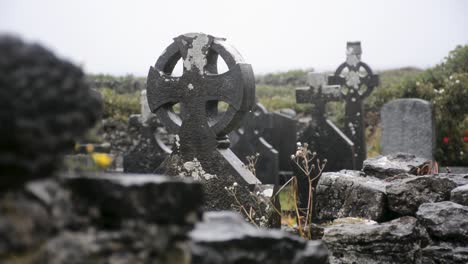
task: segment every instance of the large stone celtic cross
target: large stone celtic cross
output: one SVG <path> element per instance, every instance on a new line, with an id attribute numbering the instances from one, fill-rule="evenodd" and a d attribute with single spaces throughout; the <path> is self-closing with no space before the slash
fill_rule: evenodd
<path id="1" fill-rule="evenodd" d="M 231 131 L 239 126 L 244 116 L 254 106 L 255 92 L 255 84 L 253 72 L 250 64 L 245 63 L 239 53 L 223 39 L 200 33 L 191 33 L 176 37 L 159 58 L 154 67 L 150 68 L 147 81 L 147 95 L 150 108 L 170 132 L 178 135 L 180 139 L 178 149 L 174 150 L 174 154 L 180 155 L 183 161 L 189 161 L 197 158 L 204 166 L 206 171 L 213 167 L 220 168 L 213 162 L 220 155 L 212 153 L 218 151 L 231 165 L 240 163 L 228 149 L 229 145 L 226 135 Z M 221 75 L 217 73 L 217 60 L 219 56 L 224 60 L 229 70 Z M 179 78 L 172 75 L 174 68 L 180 58 L 183 62 L 183 74 Z M 229 105 L 226 111 L 218 114 L 218 104 L 221 100 Z M 180 114 L 176 114 L 173 108 L 175 104 L 180 104 Z M 215 157 L 211 155 L 219 155 Z"/>
<path id="2" fill-rule="evenodd" d="M 362 163 L 366 158 L 367 152 L 365 138 L 364 115 L 363 100 L 372 92 L 375 87 L 379 85 L 379 76 L 374 74 L 369 66 L 365 63 L 360 61 L 362 52 L 360 42 L 347 42 L 347 57 L 346 62 L 342 63 L 336 70 L 334 74 L 328 77 L 328 85 L 342 85 L 341 92 L 346 101 L 345 110 L 345 133 L 353 142 L 355 146 L 357 170 L 362 167 Z"/>

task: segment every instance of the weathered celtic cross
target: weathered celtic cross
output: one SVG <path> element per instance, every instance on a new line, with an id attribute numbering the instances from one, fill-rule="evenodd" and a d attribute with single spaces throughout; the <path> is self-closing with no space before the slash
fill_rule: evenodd
<path id="1" fill-rule="evenodd" d="M 362 51 L 360 42 L 347 42 L 347 57 L 346 62 L 342 63 L 336 70 L 334 74 L 328 77 L 328 85 L 342 85 L 341 92 L 346 101 L 345 108 L 345 133 L 354 143 L 356 150 L 356 159 L 357 169 L 362 168 L 362 163 L 366 158 L 367 153 L 365 137 L 364 116 L 364 111 L 363 102 L 366 97 L 370 95 L 374 88 L 379 85 L 379 76 L 374 74 L 369 66 L 365 63 L 361 61 L 361 55 Z"/>
<path id="2" fill-rule="evenodd" d="M 241 177 L 245 182 L 251 184 L 260 182 L 251 173 L 242 166 L 242 162 L 228 149 L 229 145 L 226 135 L 231 131 L 239 126 L 243 117 L 254 106 L 255 90 L 254 76 L 251 66 L 244 62 L 240 54 L 223 39 L 200 33 L 191 33 L 176 37 L 159 58 L 154 67 L 150 68 L 147 83 L 147 91 L 148 101 L 151 111 L 154 112 L 170 133 L 177 134 L 179 139 L 171 156 L 161 165 L 166 167 L 175 166 L 170 161 L 177 159 L 187 163 L 197 158 L 207 173 L 214 174 L 219 177 L 225 174 Z M 222 74 L 217 74 L 217 60 L 220 55 L 230 70 Z M 183 74 L 179 78 L 171 75 L 179 59 L 183 59 Z M 217 105 L 221 100 L 229 105 L 224 113 L 218 114 Z M 180 114 L 176 114 L 173 108 L 175 104 L 180 104 Z"/>

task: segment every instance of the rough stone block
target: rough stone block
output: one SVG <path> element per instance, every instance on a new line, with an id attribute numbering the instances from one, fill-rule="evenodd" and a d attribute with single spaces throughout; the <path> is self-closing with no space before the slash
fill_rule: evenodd
<path id="1" fill-rule="evenodd" d="M 158 175 L 142 174 L 100 174 L 100 175 L 81 177 L 74 177 L 67 180 L 67 184 L 73 191 L 75 201 L 82 203 L 81 207 L 84 211 L 93 208 L 97 209 L 93 213 L 96 220 L 106 223 L 118 223 L 123 220 L 128 219 L 141 219 L 151 223 L 164 224 L 192 224 L 198 220 L 200 210 L 202 203 L 202 188 L 201 184 L 186 180 Z"/>
<path id="2" fill-rule="evenodd" d="M 424 203 L 445 201 L 450 199 L 450 194 L 451 190 L 457 187 L 456 183 L 449 179 L 444 177 L 440 177 L 437 175 L 430 175 L 426 176 L 415 176 L 400 180 L 393 181 L 388 185 L 386 187 L 388 206 L 390 210 L 401 215 L 415 215 L 420 205 Z"/>
<path id="3" fill-rule="evenodd" d="M 195 228 L 190 234 L 193 259 L 193 264 L 203 264 L 208 263 L 212 264 L 223 263 L 227 264 L 240 263 L 248 263 L 252 264 L 261 263 L 295 264 L 302 263 L 310 263 L 304 261 L 314 260 L 314 263 L 328 263 L 328 256 L 326 247 L 320 242 L 307 242 L 301 238 L 278 230 L 269 230 L 259 229 L 249 224 L 239 215 L 235 213 L 225 211 L 223 212 L 214 212 L 206 213 L 204 217 L 204 221 L 197 224 Z"/>
<path id="4" fill-rule="evenodd" d="M 468 185 L 464 185 L 454 189 L 451 191 L 450 200 L 456 203 L 463 205 L 468 206 Z"/>
<path id="5" fill-rule="evenodd" d="M 404 263 L 413 264 L 415 263 L 422 264 L 421 257 L 421 248 L 425 246 L 429 240 L 428 234 L 422 225 L 419 224 L 416 218 L 412 217 L 402 217 L 389 222 L 371 225 L 367 224 L 349 224 L 333 226 L 325 229 L 323 240 L 326 244 L 330 252 L 330 263 L 339 264 L 372 263 L 400 264 Z"/>
<path id="6" fill-rule="evenodd" d="M 350 217 L 360 217 L 378 221 L 383 219 L 386 211 L 386 203 L 385 186 L 387 183 L 376 178 L 362 176 L 359 171 L 343 171 L 337 172 L 324 173 L 317 185 L 316 200 L 316 206 L 317 218 L 322 221 L 329 221 L 337 218 Z"/>
<path id="7" fill-rule="evenodd" d="M 463 243 L 466 247 L 466 243 L 468 240 L 468 206 L 459 205 L 450 201 L 443 201 L 445 202 L 433 203 L 425 203 L 420 206 L 416 214 L 419 221 L 424 225 L 431 236 L 437 239 L 446 241 Z"/>
<path id="8" fill-rule="evenodd" d="M 427 160 L 423 158 L 417 157 L 415 155 L 406 153 L 399 153 L 386 156 L 379 156 L 365 160 L 363 164 L 363 171 L 368 175 L 374 176 L 382 179 L 394 176 L 403 173 L 409 173 L 412 168 L 422 165 Z"/>

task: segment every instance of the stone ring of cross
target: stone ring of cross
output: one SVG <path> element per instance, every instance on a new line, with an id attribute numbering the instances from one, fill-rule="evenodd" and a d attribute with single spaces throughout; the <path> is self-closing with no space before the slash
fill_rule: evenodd
<path id="1" fill-rule="evenodd" d="M 208 126 L 215 133 L 218 138 L 222 137 L 239 126 L 244 116 L 253 107 L 255 98 L 255 83 L 253 71 L 250 64 L 245 63 L 240 54 L 223 39 L 200 33 L 188 33 L 175 38 L 173 43 L 169 45 L 157 61 L 154 67 L 150 68 L 147 81 L 148 102 L 151 109 L 170 132 L 177 134 L 182 126 Z M 218 75 L 217 62 L 219 57 L 224 60 L 228 68 L 227 72 Z M 176 65 L 180 58 L 183 62 L 183 71 L 182 76 L 176 77 L 172 75 Z M 228 106 L 226 112 L 218 113 L 218 102 L 225 102 Z M 180 104 L 180 114 L 176 114 L 172 107 L 176 104 Z"/>
<path id="2" fill-rule="evenodd" d="M 376 75 L 374 75 L 370 67 L 364 62 L 359 61 L 354 64 L 350 64 L 347 62 L 341 64 L 336 70 L 334 74 L 335 78 L 342 78 L 342 81 L 338 83 L 332 82 L 332 84 L 342 84 L 342 93 L 344 97 L 351 92 L 352 93 L 356 92 L 360 96 L 358 97 L 364 98 L 368 96 L 378 84 L 378 77 L 376 80 Z M 360 89 L 363 85 L 367 88 L 363 91 Z M 349 92 L 345 92 L 345 90 L 347 88 Z"/>

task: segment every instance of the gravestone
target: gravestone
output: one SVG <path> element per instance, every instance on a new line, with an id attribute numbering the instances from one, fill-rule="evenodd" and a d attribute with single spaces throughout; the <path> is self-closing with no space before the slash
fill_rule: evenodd
<path id="1" fill-rule="evenodd" d="M 342 86 L 340 91 L 345 101 L 345 125 L 344 132 L 349 139 L 354 143 L 355 147 L 356 163 L 357 169 L 362 168 L 362 164 L 367 155 L 367 151 L 365 138 L 364 113 L 363 101 L 372 92 L 375 87 L 379 85 L 379 76 L 374 74 L 369 66 L 365 63 L 361 61 L 361 57 L 362 51 L 360 42 L 347 42 L 347 57 L 346 62 L 342 63 L 336 70 L 334 74 L 328 77 L 328 85 L 338 85 Z"/>
<path id="2" fill-rule="evenodd" d="M 384 105 L 381 110 L 382 129 L 381 144 L 381 155 L 388 155 L 400 152 L 410 153 L 423 158 L 433 160 L 433 151 L 435 147 L 435 136 L 434 121 L 432 113 L 432 107 L 430 102 L 420 99 L 399 99 L 390 102 Z"/>
<path id="3" fill-rule="evenodd" d="M 229 142 L 226 135 L 234 129 L 238 129 L 243 117 L 254 107 L 255 93 L 255 84 L 253 72 L 251 66 L 245 62 L 239 53 L 223 39 L 200 33 L 189 33 L 175 38 L 173 43 L 169 45 L 157 61 L 154 67 L 150 68 L 147 81 L 147 93 L 149 106 L 152 111 L 171 133 L 176 134 L 176 142 L 172 153 L 161 165 L 158 170 L 170 175 L 183 175 L 193 177 L 203 183 L 206 195 L 206 207 L 213 210 L 230 209 L 234 202 L 233 198 L 226 195 L 225 187 L 230 186 L 235 182 L 242 186 L 261 183 L 244 165 L 229 148 Z M 222 74 L 217 74 L 217 60 L 219 56 L 224 60 L 229 70 Z M 179 78 L 171 75 L 179 59 L 183 60 L 183 74 Z M 229 105 L 226 111 L 221 115 L 217 113 L 219 101 L 224 101 Z M 176 104 L 180 104 L 180 115 L 173 112 Z"/>
<path id="4" fill-rule="evenodd" d="M 228 134 L 232 144 L 231 150 L 237 155 L 237 157 L 245 163 L 249 163 L 247 157 L 255 155 L 258 153 L 257 161 L 255 165 L 256 177 L 264 184 L 279 184 L 278 171 L 279 166 L 278 153 L 265 139 L 262 135 L 264 134 L 264 130 L 272 127 L 272 117 L 270 113 L 268 113 L 264 106 L 259 103 L 257 103 L 252 111 L 248 113 L 242 123 L 242 127 Z"/>
<path id="5" fill-rule="evenodd" d="M 314 104 L 312 112 L 312 119 L 309 125 L 301 135 L 299 141 L 308 143 L 311 150 L 317 152 L 320 157 L 327 159 L 327 164 L 324 171 L 338 171 L 344 169 L 356 169 L 355 145 L 333 122 L 326 117 L 326 104 L 329 102 L 342 100 L 341 87 L 337 85 L 327 85 L 327 78 L 325 74 L 309 73 L 308 78 L 309 87 L 299 88 L 296 89 L 296 103 L 310 103 Z"/>
<path id="6" fill-rule="evenodd" d="M 291 160 L 290 156 L 296 152 L 297 132 L 297 122 L 294 118 L 296 113 L 291 109 L 284 109 L 282 110 L 271 113 L 272 119 L 272 127 L 265 129 L 264 138 L 278 151 L 279 157 L 279 168 L 280 182 L 285 182 L 292 174 Z"/>

